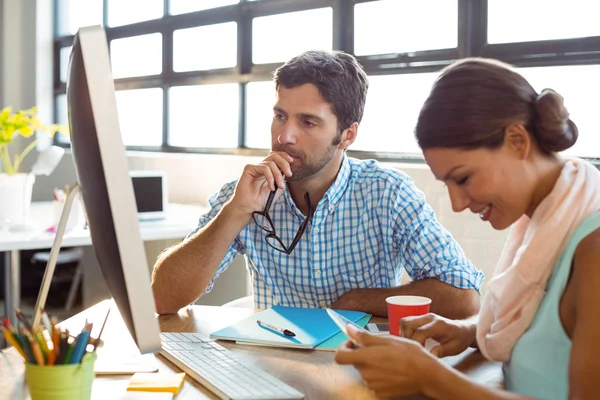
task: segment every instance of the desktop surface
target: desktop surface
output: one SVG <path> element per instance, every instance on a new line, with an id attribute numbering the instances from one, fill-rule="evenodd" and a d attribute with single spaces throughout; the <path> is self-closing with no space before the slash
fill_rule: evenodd
<path id="1" fill-rule="evenodd" d="M 304 393 L 306 399 L 376 399 L 352 367 L 334 364 L 334 352 L 303 350 L 297 350 L 238 345 L 231 342 L 217 342 L 235 353 L 236 357 L 244 362 L 254 364 Z M 193 306 L 182 310 L 177 314 L 159 317 L 161 332 L 198 332 L 207 336 L 214 331 L 246 318 L 257 310 L 231 307 Z M 113 302 L 108 300 L 100 303 L 62 323 L 62 325 L 75 330 L 81 327 L 86 319 L 93 321 L 102 321 L 109 306 L 113 307 L 103 335 L 105 346 L 98 351 L 98 359 L 135 357 L 139 354 Z M 502 374 L 500 364 L 486 361 L 480 353 L 473 350 L 468 350 L 461 355 L 446 359 L 449 364 L 468 374 L 472 379 L 491 387 L 502 387 Z M 15 349 L 11 348 L 0 359 L 0 400 L 9 399 L 28 399 L 24 379 L 24 368 L 22 359 Z M 94 379 L 92 399 L 111 398 L 119 399 L 125 391 L 131 376 L 101 376 Z M 217 399 L 215 395 L 198 383 L 187 377 L 183 387 L 176 398 L 180 400 Z M 149 355 L 142 356 L 143 360 L 156 365 L 160 372 L 173 373 L 181 371 L 162 356 Z M 424 396 L 411 396 L 406 399 L 424 399 Z"/>
<path id="2" fill-rule="evenodd" d="M 178 239 L 184 237 L 197 227 L 198 219 L 208 209 L 194 205 L 169 203 L 164 219 L 143 221 L 139 223 L 142 240 L 155 240 Z M 54 233 L 45 231 L 54 224 L 52 202 L 32 202 L 29 221 L 36 229 L 30 232 L 15 233 L 0 229 L 0 251 L 25 250 L 51 247 L 54 239 Z M 74 229 L 65 233 L 62 243 L 63 247 L 91 245 L 90 231 L 82 227 Z"/>

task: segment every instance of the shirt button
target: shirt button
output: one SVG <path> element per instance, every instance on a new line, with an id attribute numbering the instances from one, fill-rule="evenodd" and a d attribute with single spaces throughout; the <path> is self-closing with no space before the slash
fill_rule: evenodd
<path id="1" fill-rule="evenodd" d="M 320 229 L 317 227 L 316 226 L 313 230 L 314 233 L 319 233 Z"/>
<path id="2" fill-rule="evenodd" d="M 316 270 L 314 276 L 315 274 L 316 279 L 317 278 L 321 277 L 321 272 L 320 270 Z"/>

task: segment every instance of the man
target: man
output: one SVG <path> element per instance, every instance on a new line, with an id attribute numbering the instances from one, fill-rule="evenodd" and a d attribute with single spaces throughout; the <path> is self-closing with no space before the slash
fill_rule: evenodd
<path id="1" fill-rule="evenodd" d="M 152 284 L 159 313 L 173 313 L 212 289 L 214 281 L 229 265 L 238 252 L 248 258 L 256 308 L 265 308 L 275 304 L 303 307 L 328 307 L 358 310 L 381 316 L 387 316 L 386 297 L 401 294 L 426 296 L 432 298 L 431 311 L 450 318 L 463 318 L 475 314 L 479 308 L 479 291 L 483 274 L 472 265 L 449 233 L 441 227 L 423 196 L 406 174 L 396 170 L 384 169 L 374 160 L 362 161 L 347 157 L 346 150 L 355 140 L 363 113 L 368 85 L 367 76 L 353 56 L 340 52 L 308 51 L 290 60 L 275 72 L 276 99 L 271 131 L 272 151 L 264 161 L 256 165 L 247 165 L 238 180 L 227 184 L 209 200 L 211 211 L 200 218 L 199 227 L 182 242 L 164 252 L 155 265 Z M 404 268 L 415 281 L 399 287 Z"/>

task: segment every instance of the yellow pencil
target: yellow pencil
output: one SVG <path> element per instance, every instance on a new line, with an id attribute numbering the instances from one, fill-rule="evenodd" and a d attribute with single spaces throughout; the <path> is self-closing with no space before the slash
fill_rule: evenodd
<path id="1" fill-rule="evenodd" d="M 22 349 L 20 344 L 16 338 L 9 330 L 3 329 L 4 331 L 4 336 L 8 343 L 14 347 L 21 354 L 26 361 L 27 357 L 23 349 Z"/>

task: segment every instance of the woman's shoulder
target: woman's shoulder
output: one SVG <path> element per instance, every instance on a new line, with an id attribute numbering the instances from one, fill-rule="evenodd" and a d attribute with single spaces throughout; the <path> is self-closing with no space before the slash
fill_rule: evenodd
<path id="1" fill-rule="evenodd" d="M 571 278 L 579 289 L 578 291 L 591 291 L 595 294 L 600 288 L 600 272 L 599 264 L 600 262 L 600 226 L 596 226 L 595 229 L 588 227 L 586 234 L 580 239 L 575 249 L 572 261 L 572 276 Z"/>
<path id="2" fill-rule="evenodd" d="M 600 210 L 590 215 L 582 221 L 572 234 L 571 240 L 575 240 L 577 242 L 576 255 L 582 252 L 586 253 L 591 251 L 593 252 L 600 251 Z"/>
<path id="3" fill-rule="evenodd" d="M 579 257 L 579 259 L 584 258 L 593 257 L 596 262 L 600 262 L 600 225 L 597 228 L 589 233 L 580 240 L 576 248 L 575 253 L 575 263 Z"/>

